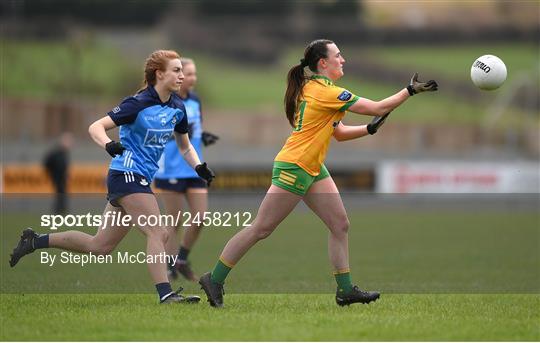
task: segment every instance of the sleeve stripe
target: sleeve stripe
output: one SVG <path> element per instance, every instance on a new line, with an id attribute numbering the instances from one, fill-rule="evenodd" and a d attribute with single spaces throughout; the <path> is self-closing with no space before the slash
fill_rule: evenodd
<path id="1" fill-rule="evenodd" d="M 351 105 L 352 106 L 357 100 L 358 102 L 359 96 L 354 96 L 353 99 L 352 99 L 343 105 L 339 110 L 341 112 L 347 111 Z"/>

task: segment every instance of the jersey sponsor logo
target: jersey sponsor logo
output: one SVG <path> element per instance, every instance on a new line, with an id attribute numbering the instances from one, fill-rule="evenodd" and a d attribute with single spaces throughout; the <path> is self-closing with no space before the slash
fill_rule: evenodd
<path id="1" fill-rule="evenodd" d="M 164 147 L 167 142 L 171 139 L 173 133 L 173 129 L 148 129 L 143 143 L 145 147 Z"/>
<path id="2" fill-rule="evenodd" d="M 117 106 L 113 108 L 112 111 L 114 114 L 115 114 L 121 111 L 120 107 L 118 106 Z"/>
<path id="3" fill-rule="evenodd" d="M 167 116 L 166 113 L 161 113 L 157 114 L 151 115 L 146 115 L 145 118 L 148 121 L 160 121 Z"/>
<path id="4" fill-rule="evenodd" d="M 142 177 L 139 183 L 141 184 L 139 185 L 145 186 L 149 185 L 148 181 L 143 177 L 143 179 Z"/>
<path id="5" fill-rule="evenodd" d="M 163 123 L 164 119 L 166 123 L 167 115 L 167 113 L 157 113 L 159 114 L 150 115 L 146 115 L 145 118 L 148 121 L 158 121 L 162 123 Z"/>
<path id="6" fill-rule="evenodd" d="M 339 100 L 344 101 L 348 101 L 352 96 L 352 94 L 351 93 L 347 91 L 343 91 L 338 97 Z"/>

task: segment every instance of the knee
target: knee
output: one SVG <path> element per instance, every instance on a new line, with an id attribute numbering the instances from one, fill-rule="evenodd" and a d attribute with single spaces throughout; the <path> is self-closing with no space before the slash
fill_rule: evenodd
<path id="1" fill-rule="evenodd" d="M 257 240 L 262 240 L 268 237 L 273 232 L 269 230 L 257 230 L 255 234 Z"/>
<path id="2" fill-rule="evenodd" d="M 331 229 L 332 233 L 339 235 L 346 235 L 348 232 L 350 226 L 350 222 L 347 216 L 342 216 L 344 217 L 337 218 L 332 224 L 332 225 Z"/>
<path id="3" fill-rule="evenodd" d="M 147 240 L 158 241 L 163 242 L 161 243 L 165 244 L 169 238 L 171 234 L 170 230 L 168 230 L 164 228 L 158 227 L 153 228 L 148 230 L 145 230 L 144 232 L 147 238 Z"/>
<path id="4" fill-rule="evenodd" d="M 262 240 L 266 238 L 271 235 L 275 228 L 275 226 L 269 225 L 257 225 L 254 229 L 254 234 L 256 239 L 258 240 Z"/>

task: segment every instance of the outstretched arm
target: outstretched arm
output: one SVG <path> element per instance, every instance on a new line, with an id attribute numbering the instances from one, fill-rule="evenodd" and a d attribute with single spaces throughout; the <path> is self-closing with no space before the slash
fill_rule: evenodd
<path id="1" fill-rule="evenodd" d="M 360 114 L 375 116 L 382 116 L 396 108 L 404 102 L 410 97 L 409 93 L 406 88 L 401 90 L 401 91 L 391 96 L 379 101 L 374 101 L 369 99 L 363 98 L 358 99 L 348 110 Z"/>
<path id="2" fill-rule="evenodd" d="M 382 116 L 392 111 L 406 101 L 409 97 L 422 92 L 430 92 L 438 90 L 438 85 L 433 79 L 426 82 L 422 82 L 418 80 L 418 73 L 415 73 L 411 79 L 408 86 L 397 93 L 380 101 L 374 101 L 364 98 L 358 99 L 354 104 L 349 107 L 349 111 L 350 111 L 360 114 L 376 116 Z"/>

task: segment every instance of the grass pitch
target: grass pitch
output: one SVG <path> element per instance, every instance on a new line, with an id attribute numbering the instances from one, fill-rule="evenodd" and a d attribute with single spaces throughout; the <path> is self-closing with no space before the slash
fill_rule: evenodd
<path id="1" fill-rule="evenodd" d="M 313 214 L 297 209 L 270 238 L 257 245 L 232 271 L 226 285 L 225 309 L 212 309 L 207 304 L 159 306 L 145 265 L 92 265 L 82 268 L 75 265 L 44 266 L 36 254 L 25 257 L 15 269 L 8 268 L 7 259 L 23 226 L 38 228 L 39 219 L 31 214 L 3 213 L 1 220 L 1 340 L 157 340 L 224 340 L 229 341 L 258 340 L 328 340 L 332 341 L 371 340 L 540 340 L 540 251 L 539 246 L 540 218 L 534 210 L 494 209 L 430 211 L 420 210 L 377 212 L 349 208 L 351 222 L 350 243 L 352 279 L 363 288 L 382 291 L 381 299 L 370 305 L 358 305 L 342 308 L 334 303 L 335 285 L 327 257 L 326 242 L 327 233 L 323 225 Z M 197 273 L 211 269 L 225 242 L 237 230 L 207 228 L 191 257 Z M 145 248 L 141 233 L 130 232 L 117 250 L 137 252 Z M 172 286 L 184 285 L 186 293 L 204 296 L 196 284 L 176 280 Z"/>
<path id="2" fill-rule="evenodd" d="M 155 295 L 53 295 L 2 295 L 2 340 L 50 340 L 151 341 L 171 340 L 178 341 L 246 341 L 268 340 L 272 341 L 303 340 L 311 341 L 406 340 L 475 340 L 479 341 L 536 340 L 540 339 L 538 323 L 539 319 L 540 297 L 536 295 L 422 295 L 398 294 L 384 295 L 374 304 L 340 308 L 336 306 L 331 295 L 307 294 L 297 295 L 261 294 L 240 294 L 226 295 L 226 307 L 218 310 L 211 308 L 205 304 L 187 305 L 157 306 Z"/>

